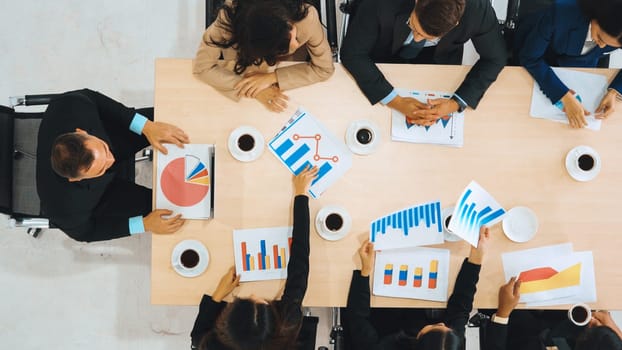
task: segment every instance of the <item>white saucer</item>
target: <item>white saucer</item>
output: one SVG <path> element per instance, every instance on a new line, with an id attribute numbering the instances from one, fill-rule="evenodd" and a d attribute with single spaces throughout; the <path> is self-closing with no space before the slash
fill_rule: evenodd
<path id="1" fill-rule="evenodd" d="M 441 214 L 444 238 L 445 241 L 454 242 L 456 242 L 462 240 L 462 238 L 458 236 L 447 230 L 445 226 L 445 221 L 448 216 L 452 215 L 455 208 L 456 207 L 452 206 L 443 209 Z"/>
<path id="2" fill-rule="evenodd" d="M 508 238 L 514 242 L 521 243 L 531 240 L 536 234 L 538 227 L 538 220 L 536 215 L 530 208 L 519 206 L 511 209 L 507 212 L 502 222 L 503 231 Z"/>
<path id="3" fill-rule="evenodd" d="M 349 125 L 347 130 L 345 136 L 346 143 L 352 152 L 356 154 L 363 155 L 367 155 L 373 153 L 378 147 L 380 143 L 380 130 L 376 124 L 368 120 L 358 120 L 353 122 Z M 372 133 L 372 139 L 370 143 L 366 144 L 362 144 L 357 141 L 356 134 L 362 128 L 369 129 Z"/>
<path id="4" fill-rule="evenodd" d="M 250 126 L 240 126 L 231 133 L 228 140 L 228 148 L 232 156 L 236 159 L 243 162 L 248 162 L 253 161 L 259 158 L 262 154 L 264 150 L 264 143 L 265 143 L 263 135 L 256 129 Z M 240 149 L 237 142 L 238 138 L 245 134 L 249 134 L 255 139 L 255 143 L 254 147 L 251 151 L 247 152 Z"/>
<path id="5" fill-rule="evenodd" d="M 315 226 L 316 230 L 320 237 L 326 240 L 331 241 L 336 241 L 341 239 L 345 237 L 349 232 L 351 228 L 352 222 L 351 216 L 349 214 L 344 208 L 336 206 L 329 205 L 324 207 L 317 213 L 315 221 Z M 336 213 L 340 214 L 343 219 L 343 224 L 340 230 L 336 231 L 325 230 L 323 227 L 323 223 L 327 216 L 332 213 Z"/>
<path id="6" fill-rule="evenodd" d="M 175 271 L 181 276 L 190 278 L 199 276 L 206 270 L 209 264 L 209 254 L 207 249 L 200 241 L 194 240 L 185 240 L 178 243 L 174 248 L 171 255 L 171 263 Z M 190 248 L 191 248 L 199 254 L 199 264 L 192 269 L 188 269 L 182 266 L 179 262 L 180 257 L 183 252 Z"/>
<path id="7" fill-rule="evenodd" d="M 589 181 L 595 178 L 599 173 L 601 169 L 601 160 L 599 155 L 592 147 L 581 145 L 574 148 L 569 151 L 566 157 L 565 164 L 567 170 L 570 176 L 574 179 L 578 181 L 584 182 Z M 584 154 L 591 155 L 594 159 L 594 167 L 589 171 L 584 171 L 578 167 L 577 162 L 577 158 Z"/>

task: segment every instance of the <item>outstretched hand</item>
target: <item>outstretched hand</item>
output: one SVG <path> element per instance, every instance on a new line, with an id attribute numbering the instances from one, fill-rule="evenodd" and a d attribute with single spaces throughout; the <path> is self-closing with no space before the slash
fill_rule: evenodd
<path id="1" fill-rule="evenodd" d="M 361 260 L 362 267 L 361 268 L 361 276 L 368 277 L 373 269 L 374 257 L 374 244 L 369 241 L 367 238 L 362 244 L 358 251 L 359 256 Z"/>
<path id="2" fill-rule="evenodd" d="M 588 125 L 585 117 L 591 113 L 585 109 L 581 102 L 577 99 L 573 90 L 569 90 L 562 98 L 561 100 L 563 104 L 563 109 L 568 119 L 569 123 L 572 128 L 582 128 Z"/>
<path id="3" fill-rule="evenodd" d="M 164 218 L 165 216 L 169 216 L 173 214 L 172 210 L 162 209 L 156 209 L 143 218 L 143 223 L 145 230 L 153 233 L 160 234 L 169 234 L 173 233 L 177 231 L 182 227 L 185 222 L 185 220 L 181 218 L 181 214 L 168 218 Z"/>
<path id="4" fill-rule="evenodd" d="M 617 96 L 617 92 L 611 88 L 604 96 L 595 112 L 595 117 L 598 119 L 605 119 L 615 111 L 615 107 Z"/>
<path id="5" fill-rule="evenodd" d="M 506 318 L 508 317 L 518 304 L 520 299 L 520 289 L 521 281 L 516 278 L 517 277 L 512 277 L 508 282 L 500 287 L 498 295 L 498 309 L 496 313 L 498 316 Z"/>
<path id="6" fill-rule="evenodd" d="M 477 265 L 481 265 L 485 254 L 487 250 L 488 243 L 490 234 L 489 232 L 489 228 L 485 226 L 480 226 L 480 232 L 479 239 L 477 248 L 471 246 L 470 254 L 468 260 L 469 262 Z"/>
<path id="7" fill-rule="evenodd" d="M 294 185 L 294 196 L 301 195 L 306 195 L 309 189 L 312 182 L 317 176 L 319 170 L 317 166 L 312 167 L 309 165 L 302 171 L 296 176 L 295 176 L 293 181 Z"/>
<path id="8" fill-rule="evenodd" d="M 185 132 L 176 126 L 167 123 L 147 121 L 142 131 L 149 142 L 155 149 L 166 155 L 168 152 L 166 148 L 161 144 L 168 143 L 176 144 L 178 147 L 183 148 L 183 144 L 189 143 L 189 138 Z"/>
<path id="9" fill-rule="evenodd" d="M 240 275 L 236 274 L 235 266 L 232 266 L 222 277 L 217 287 L 212 296 L 212 300 L 216 302 L 220 302 L 236 288 L 240 283 Z"/>

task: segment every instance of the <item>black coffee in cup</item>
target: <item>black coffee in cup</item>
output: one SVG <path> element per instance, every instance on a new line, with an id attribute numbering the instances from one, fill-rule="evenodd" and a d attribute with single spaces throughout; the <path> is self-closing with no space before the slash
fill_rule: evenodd
<path id="1" fill-rule="evenodd" d="M 332 231 L 337 231 L 342 228 L 343 224 L 343 219 L 340 214 L 334 213 L 330 213 L 326 218 L 326 222 L 325 220 L 326 226 L 327 228 Z"/>
<path id="2" fill-rule="evenodd" d="M 572 311 L 572 316 L 575 321 L 579 323 L 584 323 L 588 315 L 587 310 L 584 309 L 586 308 L 580 307 L 575 307 Z"/>
<path id="3" fill-rule="evenodd" d="M 248 134 L 241 135 L 238 139 L 237 144 L 238 142 L 238 147 L 243 151 L 247 152 L 253 149 L 255 144 L 255 140 L 252 136 Z"/>
<path id="4" fill-rule="evenodd" d="M 578 159 L 578 167 L 584 171 L 588 171 L 591 170 L 594 166 L 594 158 L 590 155 L 586 154 L 582 154 Z"/>
<path id="5" fill-rule="evenodd" d="M 445 227 L 448 229 L 446 230 L 450 230 L 447 228 L 449 227 L 452 216 L 453 215 L 450 215 L 446 217 L 445 222 Z"/>
<path id="6" fill-rule="evenodd" d="M 372 133 L 369 129 L 365 128 L 361 128 L 363 129 L 358 130 L 356 134 L 356 138 L 359 143 L 365 145 L 371 142 L 373 137 Z"/>
<path id="7" fill-rule="evenodd" d="M 181 255 L 181 264 L 186 268 L 193 268 L 197 266 L 199 262 L 199 255 L 196 251 L 191 249 L 186 249 Z"/>

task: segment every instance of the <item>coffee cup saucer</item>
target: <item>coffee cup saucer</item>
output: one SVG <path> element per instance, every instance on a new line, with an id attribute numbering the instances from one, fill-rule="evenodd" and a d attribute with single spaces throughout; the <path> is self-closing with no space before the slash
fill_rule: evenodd
<path id="1" fill-rule="evenodd" d="M 599 173 L 601 169 L 601 160 L 599 155 L 593 148 L 584 145 L 580 145 L 570 150 L 567 155 L 565 161 L 565 165 L 568 172 L 571 177 L 576 180 L 582 182 L 593 180 Z M 588 171 L 585 171 L 579 168 L 577 164 L 577 159 L 584 154 L 590 155 L 594 160 L 594 165 L 592 169 Z"/>
<path id="2" fill-rule="evenodd" d="M 320 209 L 316 216 L 315 223 L 316 232 L 317 232 L 319 236 L 328 241 L 337 241 L 345 237 L 349 232 L 351 228 L 352 222 L 351 216 L 349 214 L 344 208 L 338 206 L 334 206 L 326 206 Z M 343 223 L 341 229 L 334 231 L 329 230 L 324 228 L 323 224 L 327 217 L 330 213 L 336 213 L 340 215 L 343 219 Z"/>
<path id="3" fill-rule="evenodd" d="M 250 126 L 240 126 L 231 132 L 228 139 L 228 147 L 229 151 L 234 158 L 242 162 L 249 162 L 258 159 L 262 154 L 264 150 L 264 145 L 265 143 L 263 135 L 256 129 Z M 254 148 L 249 151 L 244 151 L 238 147 L 238 137 L 247 134 L 253 137 L 255 141 Z"/>
<path id="4" fill-rule="evenodd" d="M 447 217 L 452 215 L 455 208 L 456 207 L 452 206 L 443 209 L 441 215 L 443 222 L 443 228 L 444 240 L 450 242 L 456 242 L 462 240 L 462 238 L 454 234 L 448 230 L 444 224 Z"/>
<path id="5" fill-rule="evenodd" d="M 194 240 L 183 240 L 174 247 L 171 256 L 171 264 L 174 270 L 181 276 L 190 278 L 199 276 L 206 270 L 209 264 L 209 254 L 207 249 L 200 241 Z M 181 254 L 188 249 L 192 249 L 198 253 L 199 257 L 199 263 L 193 268 L 188 269 L 181 265 L 180 260 Z"/>
<path id="6" fill-rule="evenodd" d="M 359 120 L 351 122 L 346 131 L 345 138 L 346 144 L 353 153 L 360 155 L 368 155 L 376 151 L 380 143 L 380 130 L 376 124 L 368 120 Z M 359 143 L 357 139 L 357 132 L 362 129 L 366 129 L 370 130 L 372 134 L 372 138 L 370 142 L 366 144 Z"/>
<path id="7" fill-rule="evenodd" d="M 535 213 L 530 208 L 519 206 L 510 209 L 503 218 L 502 225 L 503 230 L 506 236 L 511 240 L 518 243 L 523 243 L 532 239 L 538 231 L 538 219 Z"/>

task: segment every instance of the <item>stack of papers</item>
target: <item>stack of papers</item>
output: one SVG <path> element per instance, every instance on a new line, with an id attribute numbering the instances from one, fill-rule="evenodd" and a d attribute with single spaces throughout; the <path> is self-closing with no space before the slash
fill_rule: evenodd
<path id="1" fill-rule="evenodd" d="M 527 303 L 527 306 L 547 306 L 568 304 L 596 302 L 596 293 L 593 256 L 591 251 L 579 252 L 573 252 L 572 243 L 568 243 L 502 254 L 505 277 L 506 281 L 515 276 L 521 281 L 521 295 L 520 302 Z"/>

